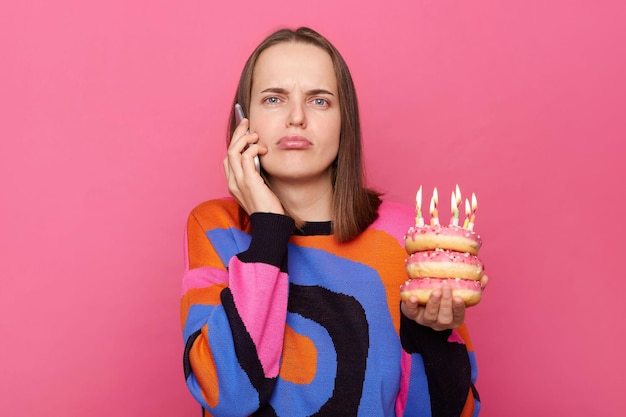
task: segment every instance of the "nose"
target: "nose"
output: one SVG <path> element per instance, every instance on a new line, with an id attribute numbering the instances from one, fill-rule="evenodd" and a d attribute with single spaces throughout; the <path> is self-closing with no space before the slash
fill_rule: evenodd
<path id="1" fill-rule="evenodd" d="M 306 126 L 306 118 L 304 104 L 299 102 L 292 102 L 289 111 L 287 122 L 287 127 L 295 126 L 303 128 L 307 127 Z"/>

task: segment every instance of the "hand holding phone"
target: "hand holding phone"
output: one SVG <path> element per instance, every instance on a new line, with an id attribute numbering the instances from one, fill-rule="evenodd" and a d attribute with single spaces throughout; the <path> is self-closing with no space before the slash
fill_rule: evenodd
<path id="1" fill-rule="evenodd" d="M 235 106 L 235 110 L 236 124 L 239 125 L 241 121 L 245 116 L 242 108 L 240 104 L 236 102 Z M 255 155 L 254 160 L 255 167 L 258 173 L 262 172 L 261 171 L 260 162 L 258 155 Z M 247 133 L 250 133 L 249 129 Z"/>

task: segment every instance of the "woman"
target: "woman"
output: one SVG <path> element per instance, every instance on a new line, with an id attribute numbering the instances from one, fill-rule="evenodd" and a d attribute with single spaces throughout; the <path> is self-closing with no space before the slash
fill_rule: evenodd
<path id="1" fill-rule="evenodd" d="M 238 125 L 231 117 L 227 156 L 223 163 L 232 198 L 208 201 L 195 208 L 189 218 L 186 236 L 186 271 L 183 285 L 182 316 L 185 347 L 184 361 L 187 384 L 207 416 L 469 416 L 478 414 L 479 402 L 473 383 L 477 371 L 463 322 L 465 310 L 462 300 L 452 296 L 450 288 L 435 291 L 426 305 L 418 305 L 416 300 L 400 303 L 398 288 L 405 281 L 403 235 L 414 220 L 413 209 L 380 201 L 380 195 L 363 185 L 360 127 L 355 90 L 346 64 L 332 44 L 310 28 L 275 31 L 256 48 L 245 65 L 235 98 L 250 115 Z M 255 169 L 254 156 L 261 157 L 261 175 Z"/>

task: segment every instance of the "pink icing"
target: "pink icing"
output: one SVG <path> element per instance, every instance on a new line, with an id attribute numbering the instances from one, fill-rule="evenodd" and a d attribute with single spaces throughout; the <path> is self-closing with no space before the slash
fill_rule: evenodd
<path id="1" fill-rule="evenodd" d="M 470 254 L 466 252 L 464 253 L 439 249 L 429 251 L 422 251 L 411 254 L 408 259 L 405 260 L 406 264 L 413 264 L 423 262 L 448 262 L 466 264 L 483 268 L 483 264 L 477 256 Z"/>
<path id="2" fill-rule="evenodd" d="M 459 226 L 443 226 L 439 225 L 435 226 L 426 225 L 424 226 L 412 226 L 407 232 L 405 238 L 410 237 L 415 238 L 415 236 L 420 235 L 431 234 L 466 238 L 476 242 L 480 247 L 482 244 L 482 238 L 475 231 L 463 228 Z"/>
<path id="3" fill-rule="evenodd" d="M 408 280 L 401 286 L 400 291 L 409 291 L 419 289 L 428 289 L 441 288 L 446 283 L 451 289 L 463 289 L 482 292 L 482 289 L 479 281 L 455 278 L 451 279 L 427 278 L 422 278 L 418 279 L 412 279 Z"/>

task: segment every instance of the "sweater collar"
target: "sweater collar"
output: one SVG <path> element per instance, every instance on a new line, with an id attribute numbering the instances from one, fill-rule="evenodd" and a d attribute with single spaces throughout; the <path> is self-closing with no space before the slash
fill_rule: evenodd
<path id="1" fill-rule="evenodd" d="M 333 235 L 333 225 L 332 221 L 322 221 L 320 222 L 306 222 L 301 228 L 294 231 L 294 235 L 303 236 L 328 235 Z"/>

